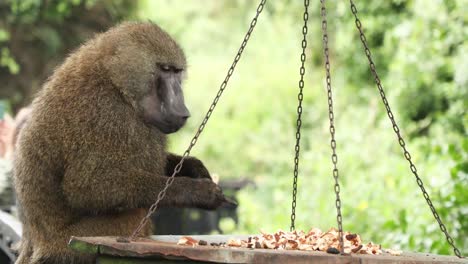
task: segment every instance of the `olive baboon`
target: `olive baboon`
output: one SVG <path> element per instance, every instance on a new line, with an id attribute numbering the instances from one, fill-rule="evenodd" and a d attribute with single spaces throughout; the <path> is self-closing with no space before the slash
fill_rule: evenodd
<path id="1" fill-rule="evenodd" d="M 70 236 L 104 236 L 108 235 L 125 236 L 131 233 L 166 182 L 167 176 L 181 157 L 166 152 L 166 134 L 174 132 L 184 125 L 189 113 L 184 103 L 181 82 L 185 73 L 186 61 L 182 50 L 170 36 L 156 25 L 151 23 L 124 23 L 90 40 L 68 57 L 50 78 L 33 102 L 31 115 L 20 136 L 15 161 L 15 186 L 23 211 L 24 233 L 18 263 L 93 263 L 94 256 L 76 254 L 66 248 Z M 214 209 L 226 200 L 221 190 L 211 179 L 207 170 L 197 158 L 187 158 L 182 170 L 167 193 L 162 205 L 191 206 Z M 149 227 L 144 230 L 144 235 L 150 235 Z"/>

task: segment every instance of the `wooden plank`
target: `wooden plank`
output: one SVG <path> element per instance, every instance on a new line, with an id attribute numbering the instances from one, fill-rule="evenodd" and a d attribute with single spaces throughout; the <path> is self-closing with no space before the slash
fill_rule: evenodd
<path id="1" fill-rule="evenodd" d="M 117 257 L 109 256 L 101 255 L 103 256 L 99 256 L 97 260 L 97 264 L 195 264 L 208 263 L 206 262 L 190 261 L 176 260 L 154 259 L 131 258 L 123 257 Z"/>
<path id="2" fill-rule="evenodd" d="M 253 236 L 251 235 L 190 235 L 190 238 L 191 237 L 198 240 L 205 240 L 208 244 L 210 243 L 214 243 L 227 242 L 229 238 L 233 238 L 246 240 L 249 236 Z M 151 236 L 150 238 L 156 241 L 162 242 L 177 243 L 183 235 L 158 235 L 156 236 Z"/>
<path id="3" fill-rule="evenodd" d="M 74 237 L 72 237 L 68 244 L 68 247 L 76 251 L 89 254 L 98 254 L 99 252 L 99 244 L 94 243 L 90 243 L 87 241 L 86 240 L 74 239 Z"/>
<path id="4" fill-rule="evenodd" d="M 440 256 L 431 254 L 413 253 L 406 252 L 399 256 L 392 256 L 388 254 L 376 255 L 367 255 L 353 254 L 348 256 L 334 255 L 321 252 L 258 249 L 230 248 L 210 246 L 198 246 L 194 247 L 177 245 L 176 242 L 182 236 L 153 236 L 152 239 L 141 238 L 136 241 L 129 243 L 122 243 L 116 242 L 116 237 L 73 237 L 70 244 L 87 244 L 91 247 L 71 247 L 82 252 L 97 252 L 101 255 L 117 257 L 142 259 L 161 258 L 173 260 L 198 261 L 216 263 L 284 263 L 299 264 L 305 263 L 330 264 L 335 263 L 364 264 L 371 263 L 394 264 L 451 263 L 455 264 L 464 263 L 468 263 L 468 260 L 449 256 Z M 198 240 L 202 239 L 209 242 L 225 242 L 230 238 L 238 236 L 191 236 Z M 99 247 L 96 251 L 93 246 Z"/>

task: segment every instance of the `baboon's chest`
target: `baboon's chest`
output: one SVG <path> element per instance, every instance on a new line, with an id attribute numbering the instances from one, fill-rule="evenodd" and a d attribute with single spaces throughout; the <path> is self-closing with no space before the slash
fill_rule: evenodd
<path id="1" fill-rule="evenodd" d="M 158 139 L 148 139 L 140 144 L 131 149 L 127 154 L 127 159 L 130 163 L 134 165 L 136 169 L 140 169 L 142 170 L 159 174 L 163 172 L 166 164 L 166 158 L 165 145 L 158 141 Z"/>

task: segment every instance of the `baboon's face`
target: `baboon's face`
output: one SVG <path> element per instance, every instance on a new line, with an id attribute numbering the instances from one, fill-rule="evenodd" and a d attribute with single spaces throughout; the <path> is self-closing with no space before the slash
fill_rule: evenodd
<path id="1" fill-rule="evenodd" d="M 147 24 L 135 24 L 129 23 L 110 32 L 107 39 L 100 43 L 110 43 L 110 51 L 103 64 L 107 70 L 110 79 L 126 101 L 134 108 L 141 121 L 150 126 L 156 127 L 162 132 L 167 134 L 175 132 L 183 126 L 190 114 L 184 102 L 182 87 L 182 81 L 185 75 L 186 61 L 183 51 L 172 38 L 155 25 Z"/>
<path id="2" fill-rule="evenodd" d="M 182 75 L 184 70 L 175 65 L 158 63 L 150 81 L 148 93 L 143 98 L 141 101 L 141 105 L 143 110 L 143 117 L 145 122 L 156 127 L 164 133 L 169 134 L 177 131 L 184 125 L 190 114 L 184 102 L 182 87 Z"/>

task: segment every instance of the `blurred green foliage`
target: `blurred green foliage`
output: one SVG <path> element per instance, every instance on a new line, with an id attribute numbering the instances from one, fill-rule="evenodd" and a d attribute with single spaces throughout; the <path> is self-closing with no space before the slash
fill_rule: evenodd
<path id="1" fill-rule="evenodd" d="M 466 254 L 468 246 L 467 125 L 468 83 L 467 0 L 440 1 L 364 0 L 356 3 L 380 75 L 389 100 L 425 186 L 459 248 Z M 260 230 L 271 232 L 279 228 L 289 229 L 295 128 L 302 18 L 301 1 L 271 1 L 267 5 L 225 93 L 192 153 L 205 161 L 209 169 L 223 177 L 247 177 L 255 180 L 258 186 L 239 193 L 240 224 L 235 231 L 230 224 L 223 225 L 229 233 L 256 233 Z M 408 250 L 453 254 L 431 213 L 401 151 L 372 78 L 347 1 L 329 4 L 329 24 L 331 47 L 332 83 L 334 90 L 339 163 L 345 229 L 361 233 L 365 239 L 381 243 L 386 247 L 397 247 Z M 189 62 L 186 96 L 193 116 L 184 130 L 171 137 L 171 148 L 180 154 L 187 146 L 223 79 L 254 13 L 257 1 L 215 1 L 203 0 L 183 3 L 145 0 L 141 3 L 138 16 L 143 19 L 151 19 L 173 34 L 186 50 Z M 307 74 L 304 106 L 297 217 L 297 229 L 307 229 L 316 226 L 326 229 L 336 225 L 332 174 L 321 40 L 319 4 L 311 3 L 309 30 Z"/>
<path id="2" fill-rule="evenodd" d="M 466 256 L 468 245 L 468 113 L 468 0 L 362 0 L 356 2 L 375 61 L 390 103 L 421 177 L 439 213 L 459 247 Z M 260 230 L 272 232 L 279 228 L 289 230 L 296 112 L 302 32 L 302 1 L 285 0 L 268 2 L 235 73 L 192 154 L 202 159 L 210 170 L 224 178 L 246 177 L 255 180 L 257 187 L 244 190 L 238 195 L 240 224 L 236 227 L 227 218 L 220 225 L 228 233 L 256 233 Z M 8 98 L 15 106 L 28 102 L 29 91 L 35 90 L 63 57 L 84 39 L 126 17 L 155 21 L 175 37 L 187 52 L 189 68 L 184 91 L 193 116 L 182 131 L 171 137 L 171 149 L 179 154 L 185 150 L 223 80 L 254 13 L 257 1 L 244 0 L 200 1 L 141 0 L 134 11 L 136 1 L 76 0 L 50 1 L 46 7 L 43 1 L 1 1 L 0 6 L 0 98 Z M 329 28 L 340 176 L 342 190 L 344 229 L 362 234 L 363 238 L 394 248 L 448 254 L 452 252 L 424 200 L 395 137 L 369 70 L 347 1 L 329 2 Z M 327 229 L 336 225 L 327 106 L 322 55 L 319 3 L 311 0 L 303 119 L 297 217 L 296 228 L 306 230 L 312 227 Z"/>
<path id="3" fill-rule="evenodd" d="M 33 95 L 64 57 L 84 41 L 97 32 L 103 31 L 122 20 L 132 15 L 136 2 L 131 0 L 56 0 L 52 1 L 38 0 L 2 0 L 0 5 L 0 99 L 8 98 L 14 112 L 31 101 Z"/>

